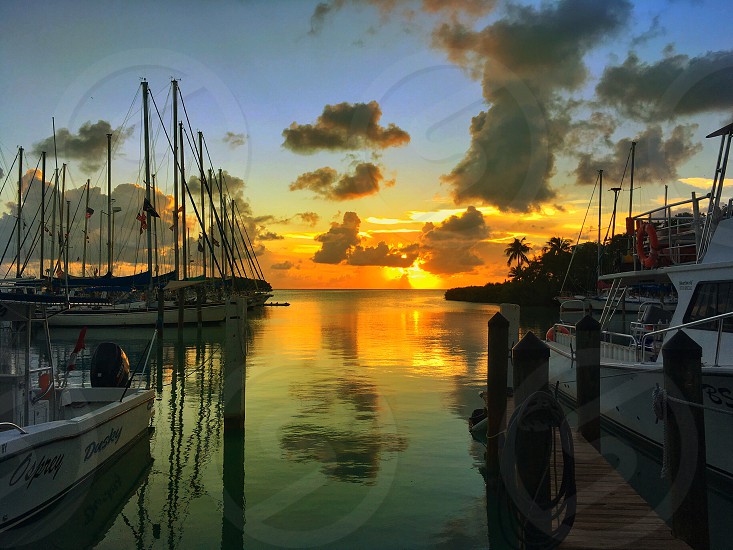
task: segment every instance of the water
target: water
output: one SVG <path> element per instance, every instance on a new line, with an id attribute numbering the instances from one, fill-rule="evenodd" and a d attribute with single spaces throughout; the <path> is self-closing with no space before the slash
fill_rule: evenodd
<path id="1" fill-rule="evenodd" d="M 480 471 L 484 448 L 470 439 L 465 419 L 482 404 L 478 395 L 485 385 L 487 322 L 498 306 L 444 301 L 440 291 L 278 291 L 274 299 L 292 306 L 265 308 L 248 319 L 246 379 L 246 419 L 244 433 L 224 433 L 221 372 L 223 327 L 187 328 L 180 342 L 174 329 L 166 329 L 161 352 L 162 378 L 151 377 L 160 388 L 155 403 L 154 432 L 104 472 L 24 531 L 28 547 L 169 548 L 484 548 L 489 546 L 484 483 Z M 87 332 L 88 354 L 96 342 L 111 339 L 121 343 L 135 363 L 152 330 L 99 331 Z M 520 329 L 543 335 L 558 313 L 542 308 L 523 308 Z M 54 353 L 63 361 L 74 346 L 77 331 L 54 331 Z M 87 376 L 83 368 L 75 374 L 78 381 Z M 625 458 L 636 469 L 637 460 Z"/>

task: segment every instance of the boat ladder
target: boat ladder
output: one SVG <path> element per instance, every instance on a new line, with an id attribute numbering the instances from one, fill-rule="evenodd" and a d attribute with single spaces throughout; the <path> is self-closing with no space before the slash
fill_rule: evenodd
<path id="1" fill-rule="evenodd" d="M 602 330 L 604 330 L 608 324 L 624 298 L 628 287 L 624 285 L 623 287 L 620 279 L 616 279 L 612 283 L 611 287 L 599 321 Z"/>

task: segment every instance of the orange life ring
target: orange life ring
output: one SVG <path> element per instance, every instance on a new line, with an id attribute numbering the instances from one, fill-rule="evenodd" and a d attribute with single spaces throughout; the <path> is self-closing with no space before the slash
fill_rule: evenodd
<path id="1" fill-rule="evenodd" d="M 637 254 L 643 266 L 648 268 L 652 268 L 656 267 L 659 255 L 659 251 L 660 247 L 655 227 L 650 223 L 643 223 L 638 228 L 636 234 L 636 246 Z M 649 240 L 649 253 L 647 254 L 644 249 L 644 236 L 645 232 Z"/>
<path id="2" fill-rule="evenodd" d="M 555 325 L 550 327 L 546 333 L 546 341 L 555 341 L 555 333 L 557 332 L 562 334 L 569 335 L 570 333 L 567 328 L 561 325 Z"/>

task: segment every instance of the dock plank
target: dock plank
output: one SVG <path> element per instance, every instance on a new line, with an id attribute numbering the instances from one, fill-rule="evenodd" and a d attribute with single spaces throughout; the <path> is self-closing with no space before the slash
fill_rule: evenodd
<path id="1" fill-rule="evenodd" d="M 673 536 L 670 528 L 652 508 L 581 434 L 571 427 L 573 434 L 577 496 L 576 516 L 573 527 L 561 545 L 560 549 L 624 549 L 665 550 L 689 550 L 690 546 Z M 507 405 L 507 418 L 511 418 L 514 408 L 513 398 L 509 398 Z"/>

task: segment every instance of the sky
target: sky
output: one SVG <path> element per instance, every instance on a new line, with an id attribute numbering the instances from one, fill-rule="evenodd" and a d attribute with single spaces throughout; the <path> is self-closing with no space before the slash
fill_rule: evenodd
<path id="1" fill-rule="evenodd" d="M 147 80 L 151 93 L 151 136 L 156 208 L 162 216 L 156 230 L 159 270 L 167 270 L 172 262 L 173 164 L 168 141 L 171 130 L 171 79 L 178 80 L 184 108 L 187 142 L 203 132 L 207 165 L 224 174 L 227 195 L 236 202 L 264 275 L 274 288 L 450 288 L 506 280 L 508 269 L 504 248 L 515 238 L 525 238 L 536 255 L 551 236 L 583 241 L 597 239 L 600 195 L 601 233 L 606 235 L 614 204 L 612 187 L 621 187 L 618 197 L 618 231 L 629 209 L 628 157 L 632 140 L 637 142 L 632 210 L 636 213 L 708 192 L 719 145 L 704 136 L 733 121 L 733 50 L 727 38 L 733 29 L 733 4 L 717 0 L 584 1 L 414 0 L 245 1 L 241 0 L 129 2 L 4 0 L 0 5 L 0 95 L 1 236 L 7 242 L 17 218 L 18 147 L 23 147 L 24 228 L 39 227 L 40 151 L 47 151 L 46 182 L 65 164 L 70 224 L 70 272 L 80 274 L 86 230 L 86 269 L 106 272 L 107 133 L 113 133 L 112 195 L 116 209 L 113 263 L 117 274 L 138 272 L 146 267 L 145 237 L 139 231 L 144 186 L 141 80 Z M 191 271 L 198 269 L 196 246 L 199 230 L 188 217 Z M 199 176 L 190 146 L 184 162 L 187 178 Z M 9 261 L 18 246 L 11 243 L 2 259 L 3 274 L 12 273 Z M 37 247 L 23 274 L 40 272 Z M 89 179 L 91 216 L 86 220 L 84 187 Z M 597 191 L 598 171 L 603 170 L 602 191 Z M 27 255 L 32 237 L 20 245 Z M 53 238 L 45 232 L 47 251 Z"/>

